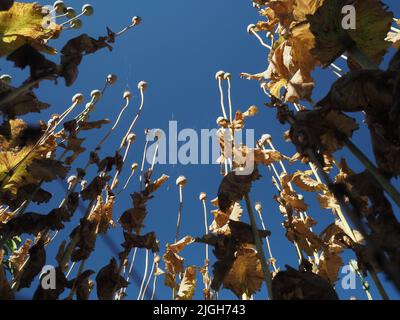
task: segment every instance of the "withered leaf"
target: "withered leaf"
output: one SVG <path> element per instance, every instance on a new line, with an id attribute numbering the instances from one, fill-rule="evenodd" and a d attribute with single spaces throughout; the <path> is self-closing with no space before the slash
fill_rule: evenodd
<path id="1" fill-rule="evenodd" d="M 77 261 L 86 260 L 90 255 L 95 248 L 96 241 L 97 237 L 97 226 L 98 226 L 97 222 L 93 222 L 86 219 L 85 217 L 80 220 L 80 225 L 78 226 L 71 232 L 70 237 L 72 240 L 76 236 L 78 237 L 78 241 L 71 256 L 71 261 L 75 262 Z"/>
<path id="2" fill-rule="evenodd" d="M 102 126 L 110 123 L 110 120 L 106 119 L 101 119 L 103 120 L 91 121 L 81 121 L 79 124 L 80 131 L 81 130 L 87 130 L 98 129 L 102 128 Z"/>
<path id="3" fill-rule="evenodd" d="M 213 252 L 217 259 L 213 266 L 213 274 L 214 276 L 210 287 L 218 292 L 227 274 L 231 270 L 236 258 L 236 252 L 245 246 L 252 245 L 254 244 L 254 236 L 252 232 L 251 226 L 244 223 L 230 220 L 228 225 L 230 231 L 225 234 L 213 234 L 211 233 L 200 238 L 196 238 L 196 242 L 205 243 L 215 247 Z M 259 230 L 260 239 L 270 235 L 270 231 Z"/>
<path id="4" fill-rule="evenodd" d="M 393 85 L 391 82 L 391 78 L 386 71 L 376 70 L 356 70 L 345 75 L 339 79 L 333 84 L 329 93 L 317 105 L 324 108 L 329 108 L 347 112 L 354 112 L 365 111 L 374 115 L 390 110 L 392 102 Z"/>
<path id="5" fill-rule="evenodd" d="M 27 171 L 36 179 L 41 180 L 48 182 L 52 181 L 58 178 L 64 179 L 66 176 L 70 168 L 69 167 L 65 167 L 61 161 L 50 159 L 36 159 L 27 167 Z"/>
<path id="6" fill-rule="evenodd" d="M 126 232 L 124 232 L 124 234 L 125 242 L 121 245 L 126 249 L 124 250 L 129 250 L 133 248 L 144 248 L 150 250 L 154 253 L 159 251 L 158 242 L 156 236 L 157 235 L 153 232 L 148 233 L 142 236 L 140 235 L 133 235 Z"/>
<path id="7" fill-rule="evenodd" d="M 9 258 L 9 263 L 11 264 L 11 268 L 15 271 L 16 274 L 20 270 L 24 263 L 29 253 L 30 245 L 31 247 L 32 240 L 28 239 L 27 239 L 23 245 L 17 250 L 13 252 L 11 256 Z"/>
<path id="8" fill-rule="evenodd" d="M 108 192 L 107 191 L 107 196 L 103 204 L 103 199 L 102 195 L 98 195 L 97 201 L 94 207 L 88 216 L 88 220 L 97 224 L 97 234 L 105 234 L 110 227 L 115 227 L 115 224 L 113 220 L 113 209 L 115 201 L 115 196 Z"/>
<path id="9" fill-rule="evenodd" d="M 0 105 L 0 112 L 5 116 L 12 119 L 18 116 L 24 115 L 31 112 L 40 113 L 41 111 L 50 107 L 50 105 L 46 103 L 39 101 L 35 94 L 30 89 L 24 93 L 19 95 L 11 101 Z M 0 99 L 3 99 L 9 95 L 13 94 L 17 88 L 11 86 L 0 80 Z"/>
<path id="10" fill-rule="evenodd" d="M 295 241 L 301 249 L 305 251 L 307 255 L 312 256 L 314 252 L 319 250 L 323 246 L 323 242 L 317 235 L 312 232 L 309 228 L 315 225 L 317 223 L 309 217 L 304 220 L 293 218 L 288 220 L 284 222 L 284 227 L 287 229 L 286 236 L 289 240 L 293 242 Z"/>
<path id="11" fill-rule="evenodd" d="M 238 298 L 242 298 L 243 294 L 251 296 L 260 290 L 262 285 L 265 280 L 260 261 L 255 250 L 247 248 L 243 248 L 236 252 L 236 258 L 231 268 L 225 277 L 223 282 L 223 286 L 235 293 Z"/>
<path id="12" fill-rule="evenodd" d="M 112 170 L 115 165 L 116 169 L 120 172 L 122 170 L 123 162 L 122 156 L 117 152 L 116 152 L 114 157 L 107 157 L 99 162 L 98 166 L 98 170 L 99 172 L 102 171 L 108 172 Z"/>
<path id="13" fill-rule="evenodd" d="M 74 281 L 75 283 L 77 300 L 88 300 L 91 292 L 93 290 L 94 284 L 89 278 L 91 275 L 95 273 L 93 270 L 86 270 L 75 279 L 70 282 Z"/>
<path id="14" fill-rule="evenodd" d="M 258 180 L 260 177 L 257 167 L 250 175 L 240 175 L 233 171 L 227 174 L 223 179 L 219 187 L 218 194 L 218 199 L 219 207 L 221 211 L 226 212 L 233 203 L 242 200 L 245 194 L 249 193 L 251 188 L 252 182 Z"/>
<path id="15" fill-rule="evenodd" d="M 47 59 L 44 55 L 34 48 L 29 44 L 25 44 L 7 56 L 7 60 L 14 62 L 14 66 L 23 69 L 30 67 L 30 80 L 34 80 L 42 78 L 49 78 L 51 77 L 56 78 L 57 76 L 58 68 L 57 64 Z"/>
<path id="16" fill-rule="evenodd" d="M 313 172 L 309 172 L 297 171 L 295 174 L 291 175 L 291 182 L 301 189 L 301 190 L 311 192 L 323 191 L 327 190 L 327 188 L 324 184 L 317 181 L 310 177 L 311 173 Z"/>
<path id="17" fill-rule="evenodd" d="M 97 40 L 91 37 L 86 34 L 83 34 L 70 40 L 67 43 L 62 49 L 61 63 L 62 69 L 60 74 L 65 80 L 66 85 L 70 86 L 74 83 L 78 76 L 79 71 L 78 68 L 81 62 L 84 55 L 94 54 L 97 50 L 108 47 L 111 51 L 112 47 L 106 42 L 107 37 L 102 37 Z"/>
<path id="18" fill-rule="evenodd" d="M 310 148 L 314 150 L 320 150 L 321 152 L 330 154 L 343 147 L 345 137 L 349 138 L 352 137 L 353 132 L 358 129 L 358 125 L 355 120 L 340 112 L 335 110 L 316 109 L 314 110 L 304 110 L 300 111 L 295 114 L 295 120 L 291 127 L 290 132 L 291 141 L 295 144 L 298 152 L 302 155 L 307 156 L 307 150 Z"/>
<path id="19" fill-rule="evenodd" d="M 287 271 L 281 271 L 272 279 L 272 292 L 275 300 L 337 300 L 339 299 L 337 294 L 331 285 L 323 278 L 311 272 L 298 271 L 286 265 Z"/>
<path id="20" fill-rule="evenodd" d="M 342 8 L 349 3 L 347 0 L 325 0 L 318 10 L 314 14 L 307 17 L 310 24 L 310 29 L 315 38 L 315 47 L 311 51 L 316 58 L 325 65 L 328 65 L 346 51 L 356 47 L 361 51 L 374 63 L 379 64 L 387 51 L 390 45 L 385 39 L 391 26 L 393 15 L 381 1 L 377 0 L 367 0 L 350 3 L 354 6 L 357 13 L 357 28 L 353 29 L 348 29 L 342 28 L 342 21 L 343 19 Z"/>
<path id="21" fill-rule="evenodd" d="M 190 266 L 186 268 L 186 269 L 180 285 L 176 296 L 176 300 L 192 300 L 195 292 L 196 284 L 196 267 L 194 266 Z"/>
<path id="22" fill-rule="evenodd" d="M 89 184 L 85 189 L 80 192 L 81 196 L 83 200 L 96 200 L 98 196 L 99 196 L 106 185 L 107 181 L 111 178 L 109 176 L 105 176 L 99 177 L 101 176 L 96 176 Z"/>
<path id="23" fill-rule="evenodd" d="M 25 213 L 18 216 L 12 219 L 5 224 L 0 224 L 0 234 L 6 238 L 12 238 L 12 237 L 26 233 L 27 234 L 37 235 L 43 230 L 47 228 L 51 230 L 60 230 L 64 228 L 64 222 L 70 222 L 71 215 L 65 207 L 54 209 L 47 215 L 42 215 L 35 213 Z"/>
<path id="24" fill-rule="evenodd" d="M 140 230 L 144 227 L 144 220 L 147 215 L 147 211 L 146 206 L 148 201 L 153 198 L 152 193 L 156 191 L 169 177 L 164 175 L 152 183 L 150 182 L 146 182 L 145 190 L 140 192 L 136 192 L 131 195 L 132 200 L 133 204 L 133 208 L 126 210 L 121 216 L 118 221 L 121 225 L 124 230 L 130 233 L 134 230 L 136 234 L 140 234 Z"/>
<path id="25" fill-rule="evenodd" d="M 0 250 L 0 300 L 14 300 L 15 296 L 13 291 L 7 279 L 3 263 L 4 254 L 4 250 Z"/>
<path id="26" fill-rule="evenodd" d="M 319 275 L 333 285 L 338 279 L 340 269 L 343 265 L 343 261 L 340 256 L 341 250 L 339 246 L 334 248 L 328 248 L 324 250 L 320 258 L 320 262 L 318 268 L 317 274 Z"/>
<path id="27" fill-rule="evenodd" d="M 46 263 L 46 253 L 42 239 L 38 239 L 40 240 L 29 249 L 29 259 L 25 266 L 21 272 L 19 284 L 18 289 L 26 288 L 30 287 L 32 282 L 37 275 L 41 272 Z"/>
<path id="28" fill-rule="evenodd" d="M 120 289 L 128 286 L 130 284 L 118 272 L 117 261 L 113 257 L 109 263 L 109 264 L 102 268 L 98 273 L 96 277 L 97 291 L 97 295 L 100 300 L 112 300 L 116 291 L 120 290 Z"/>

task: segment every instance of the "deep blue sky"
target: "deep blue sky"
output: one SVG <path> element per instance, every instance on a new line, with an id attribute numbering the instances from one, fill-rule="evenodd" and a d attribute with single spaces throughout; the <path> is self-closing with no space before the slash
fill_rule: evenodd
<path id="1" fill-rule="evenodd" d="M 95 15 L 84 19 L 84 29 L 66 33 L 55 43 L 59 46 L 68 39 L 83 32 L 96 36 L 104 34 L 106 25 L 116 31 L 128 24 L 133 15 L 142 16 L 143 23 L 117 40 L 112 53 L 104 50 L 94 55 L 86 57 L 80 68 L 80 75 L 73 88 L 65 88 L 63 82 L 56 86 L 50 83 L 44 83 L 38 91 L 39 98 L 52 104 L 51 109 L 34 118 L 47 119 L 50 114 L 63 111 L 70 103 L 71 96 L 77 92 L 83 92 L 88 100 L 90 91 L 102 87 L 105 76 L 110 72 L 119 75 L 119 82 L 106 93 L 92 119 L 108 118 L 114 121 L 123 102 L 122 97 L 123 90 L 131 90 L 136 98 L 121 124 L 124 128 L 110 138 L 101 155 L 111 155 L 137 110 L 137 83 L 143 79 L 149 83 L 143 115 L 135 129 L 138 139 L 129 155 L 128 165 L 134 161 L 139 162 L 142 154 L 145 128 L 160 128 L 167 130 L 169 120 L 178 120 L 178 129 L 191 128 L 196 130 L 214 128 L 216 119 L 220 114 L 218 86 L 214 78 L 216 71 L 225 70 L 233 74 L 232 89 L 234 109 L 244 110 L 251 105 L 257 105 L 261 111 L 257 117 L 247 122 L 248 128 L 254 128 L 257 137 L 264 133 L 272 134 L 277 147 L 285 154 L 290 156 L 295 152 L 293 147 L 283 141 L 282 132 L 287 129 L 276 122 L 274 111 L 262 107 L 266 100 L 257 82 L 238 79 L 240 71 L 253 73 L 265 70 L 267 53 L 257 40 L 246 32 L 247 25 L 258 20 L 257 10 L 252 7 L 251 1 L 208 0 L 202 1 L 107 1 L 93 0 Z M 162 254 L 167 242 L 172 242 L 174 237 L 178 205 L 178 191 L 174 180 L 183 173 L 188 179 L 188 184 L 184 190 L 184 207 L 181 234 L 203 235 L 203 212 L 198 196 L 201 191 L 206 192 L 211 200 L 215 196 L 220 182 L 219 167 L 215 165 L 199 166 L 156 166 L 155 176 L 165 173 L 171 177 L 169 182 L 156 193 L 156 198 L 149 203 L 149 211 L 144 232 L 155 231 L 159 237 Z M 272 232 L 271 243 L 278 264 L 283 270 L 285 263 L 296 267 L 296 256 L 292 244 L 285 238 L 281 215 L 272 197 L 276 192 L 270 182 L 270 177 L 267 168 L 261 168 L 264 178 L 255 184 L 251 196 L 253 201 L 262 201 L 267 225 Z M 326 94 L 335 77 L 329 70 L 318 70 L 314 73 L 318 82 L 313 96 L 316 101 Z M 112 254 L 102 241 L 98 241 L 96 250 L 86 265 L 97 271 L 108 262 Z M 317 207 L 313 198 L 305 195 L 311 206 L 309 214 L 317 219 L 319 223 L 315 230 L 320 231 L 333 221 L 332 214 Z M 195 244 L 183 252 L 187 265 L 201 265 L 204 258 L 204 246 Z M 61 240 L 66 238 L 79 217 L 78 212 L 74 220 L 57 238 L 50 246 L 48 263 L 54 263 L 53 256 Z M 368 132 L 364 129 L 357 132 L 354 140 L 367 154 L 371 155 Z M 117 203 L 114 211 L 115 219 L 132 205 L 128 192 Z M 63 194 L 63 189 L 52 183 L 53 199 L 42 212 L 57 206 Z M 27 74 L 11 69 L 9 64 L 2 60 L 2 71 L 15 75 L 13 84 L 18 84 Z M 343 300 L 355 295 L 359 299 L 366 298 L 358 282 L 358 289 L 353 291 L 338 290 Z M 160 277 L 158 284 L 157 294 L 159 298 L 171 298 L 170 288 L 165 288 Z M 135 300 L 139 289 L 133 283 L 128 290 L 128 298 Z M 118 228 L 110 233 L 117 243 L 122 243 L 122 230 Z M 400 16 L 400 7 L 397 0 L 384 1 Z M 136 267 L 139 272 L 143 270 L 144 252 L 140 252 Z M 82 1 L 72 0 L 66 3 L 80 11 Z M 87 155 L 83 155 L 76 160 L 75 167 L 86 163 Z M 138 175 L 136 175 L 129 192 L 138 190 Z M 229 299 L 235 296 L 224 289 L 220 297 Z M 359 163 L 349 156 L 349 163 L 356 169 L 360 169 Z M 196 298 L 201 298 L 202 283 L 199 276 L 198 288 Z M 400 298 L 390 285 L 388 292 L 392 298 Z M 88 138 L 97 139 L 105 133 L 88 134 Z M 370 280 L 372 294 L 379 299 L 374 286 Z M 85 142 L 89 150 L 98 141 Z M 265 288 L 256 298 L 265 298 Z M 128 172 L 120 176 L 123 182 Z M 23 294 L 29 295 L 31 291 L 26 289 Z M 209 222 L 213 219 L 210 213 Z"/>

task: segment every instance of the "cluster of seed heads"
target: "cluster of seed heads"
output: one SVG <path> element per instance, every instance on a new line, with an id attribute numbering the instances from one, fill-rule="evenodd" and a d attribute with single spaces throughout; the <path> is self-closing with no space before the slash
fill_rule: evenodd
<path id="1" fill-rule="evenodd" d="M 69 28 L 78 29 L 82 27 L 82 21 L 80 18 L 83 16 L 90 16 L 94 14 L 94 9 L 92 5 L 88 4 L 84 4 L 81 9 L 81 12 L 79 13 L 72 7 L 65 5 L 64 1 L 58 0 L 60 1 L 55 1 L 53 5 L 53 9 L 48 13 L 53 13 L 57 14 L 55 18 L 67 18 L 68 20 L 62 23 L 61 26 L 69 25 Z"/>

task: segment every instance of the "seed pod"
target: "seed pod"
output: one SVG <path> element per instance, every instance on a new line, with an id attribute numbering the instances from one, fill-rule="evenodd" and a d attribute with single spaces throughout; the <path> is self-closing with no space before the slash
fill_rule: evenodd
<path id="1" fill-rule="evenodd" d="M 6 83 L 6 84 L 10 84 L 12 80 L 12 77 L 11 76 L 7 74 L 4 74 L 0 76 L 0 80 Z"/>
<path id="2" fill-rule="evenodd" d="M 72 7 L 68 7 L 66 10 L 66 14 L 67 18 L 71 19 L 76 17 L 77 15 L 75 9 Z"/>
<path id="3" fill-rule="evenodd" d="M 132 18 L 132 25 L 139 25 L 142 21 L 141 17 L 135 16 Z"/>
<path id="4" fill-rule="evenodd" d="M 182 188 L 186 185 L 187 181 L 186 177 L 184 176 L 179 176 L 176 181 L 176 185 L 182 187 Z"/>
<path id="5" fill-rule="evenodd" d="M 228 126 L 228 120 L 223 117 L 218 117 L 216 121 L 216 122 L 220 127 L 227 128 Z"/>
<path id="6" fill-rule="evenodd" d="M 77 104 L 81 104 L 83 101 L 84 97 L 82 93 L 78 93 L 74 95 L 72 99 L 72 102 Z"/>
<path id="7" fill-rule="evenodd" d="M 94 9 L 92 5 L 88 4 L 84 4 L 86 5 L 83 5 L 82 9 L 82 13 L 86 16 L 90 16 L 94 13 Z"/>
<path id="8" fill-rule="evenodd" d="M 75 29 L 80 29 L 82 27 L 83 23 L 81 19 L 77 19 L 73 21 L 72 20 L 71 27 Z"/>
<path id="9" fill-rule="evenodd" d="M 272 136 L 269 134 L 263 134 L 260 139 L 259 142 L 262 146 L 264 146 L 268 144 L 270 142 L 272 142 Z"/>
<path id="10" fill-rule="evenodd" d="M 91 98 L 95 101 L 97 101 L 101 96 L 101 91 L 96 89 L 97 90 L 93 90 L 91 93 Z"/>
<path id="11" fill-rule="evenodd" d="M 247 32 L 250 34 L 254 33 L 251 31 L 257 26 L 254 24 L 249 24 L 247 28 Z"/>
<path id="12" fill-rule="evenodd" d="M 117 76 L 113 74 L 109 74 L 107 77 L 107 82 L 109 85 L 113 85 L 117 80 Z"/>
<path id="13" fill-rule="evenodd" d="M 136 139 L 136 135 L 134 133 L 130 133 L 127 137 L 128 144 L 129 142 L 130 144 L 134 142 Z"/>
<path id="14" fill-rule="evenodd" d="M 202 201 L 206 201 L 207 197 L 207 194 L 205 192 L 201 192 L 199 196 L 199 200 Z"/>
<path id="15" fill-rule="evenodd" d="M 125 91 L 123 95 L 123 98 L 126 99 L 130 99 L 132 95 L 130 91 Z"/>
<path id="16" fill-rule="evenodd" d="M 146 90 L 148 86 L 147 82 L 143 81 L 140 81 L 138 84 L 138 89 L 141 90 L 145 91 Z"/>
<path id="17" fill-rule="evenodd" d="M 229 81 L 232 77 L 233 76 L 229 73 L 225 73 L 224 76 L 224 80 L 228 80 L 229 78 Z"/>
<path id="18" fill-rule="evenodd" d="M 221 70 L 222 71 L 218 71 L 215 76 L 215 79 L 218 80 L 223 79 L 225 74 L 225 72 Z"/>
<path id="19" fill-rule="evenodd" d="M 56 13 L 59 14 L 63 14 L 65 13 L 67 9 L 64 3 L 64 1 L 58 0 L 60 1 L 55 1 L 53 5 L 54 8 Z"/>
<path id="20" fill-rule="evenodd" d="M 76 177 L 78 176 L 72 175 L 67 179 L 67 182 L 69 185 L 74 184 L 76 183 L 78 178 Z"/>
<path id="21" fill-rule="evenodd" d="M 133 171 L 137 169 L 138 168 L 138 164 L 137 163 L 133 163 L 131 166 L 131 170 Z"/>

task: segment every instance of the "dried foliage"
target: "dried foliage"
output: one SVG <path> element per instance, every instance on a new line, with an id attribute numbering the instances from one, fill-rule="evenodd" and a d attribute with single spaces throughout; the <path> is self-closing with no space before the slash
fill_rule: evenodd
<path id="1" fill-rule="evenodd" d="M 131 102 L 132 93 L 124 92 L 125 104 L 111 128 L 93 150 L 87 150 L 86 131 L 102 130 L 112 122 L 107 119 L 90 119 L 107 88 L 116 81 L 116 76 L 109 75 L 102 90 L 92 91 L 90 100 L 76 117 L 71 114 L 83 101 L 83 94 L 74 95 L 70 108 L 34 125 L 29 122 L 29 115 L 50 108 L 49 104 L 41 101 L 34 91 L 44 81 L 52 80 L 56 86 L 61 78 L 68 88 L 76 83 L 83 58 L 105 48 L 112 52 L 113 45 L 121 35 L 141 22 L 140 17 L 133 17 L 131 23 L 118 33 L 106 28 L 106 35 L 96 38 L 83 34 L 71 38 L 58 48 L 52 42 L 70 29 L 79 29 L 80 17 L 93 14 L 92 5 L 84 5 L 81 14 L 57 0 L 53 12 L 38 3 L 0 1 L 0 56 L 13 63 L 15 69 L 29 69 L 29 75 L 18 88 L 10 84 L 10 76 L 0 76 L 0 185 L 0 300 L 11 300 L 19 290 L 31 287 L 35 279 L 43 280 L 42 270 L 48 260 L 46 248 L 71 221 L 78 208 L 83 208 L 77 225 L 68 229 L 69 238 L 61 242 L 55 260 L 55 288 L 45 289 L 40 283 L 33 295 L 34 300 L 58 300 L 68 293 L 65 299 L 88 300 L 95 286 L 99 300 L 125 299 L 134 271 L 137 252 L 146 251 L 145 269 L 138 299 L 146 299 L 152 286 L 151 300 L 155 297 L 157 277 L 164 276 L 164 285 L 172 289 L 174 300 L 194 299 L 199 288 L 198 275 L 203 278 L 203 299 L 213 300 L 224 287 L 241 299 L 252 299 L 266 283 L 269 298 L 279 300 L 339 300 L 334 288 L 338 281 L 341 268 L 346 264 L 344 252 L 350 249 L 357 259 L 359 277 L 371 275 L 382 297 L 387 297 L 377 275 L 383 272 L 394 285 L 400 288 L 400 227 L 394 206 L 400 207 L 400 194 L 390 182 L 400 174 L 400 30 L 388 7 L 378 0 L 252 0 L 262 20 L 248 27 L 249 34 L 254 35 L 269 52 L 266 70 L 257 74 L 241 73 L 243 78 L 259 81 L 269 101 L 266 106 L 276 111 L 278 122 L 290 125 L 283 138 L 294 145 L 297 154 L 290 158 L 274 148 L 271 135 L 265 133 L 254 148 L 234 141 L 236 133 L 249 126 L 251 119 L 259 114 L 259 109 L 252 104 L 245 112 L 232 109 L 230 74 L 221 71 L 216 74 L 221 96 L 222 116 L 217 119 L 222 179 L 212 204 L 212 224 L 208 223 L 207 196 L 201 192 L 200 200 L 203 206 L 205 233 L 202 237 L 186 236 L 178 240 L 183 204 L 183 190 L 188 180 L 181 175 L 177 180 L 179 192 L 179 215 L 175 242 L 161 246 L 155 231 L 146 230 L 149 202 L 170 177 L 164 174 L 154 179 L 156 160 L 145 170 L 146 141 L 139 181 L 140 189 L 131 191 L 132 204 L 115 218 L 119 195 L 127 189 L 138 165 L 131 165 L 131 174 L 122 189 L 117 190 L 130 148 L 136 137 L 133 131 L 142 111 L 147 83 L 138 83 L 141 104 L 119 147 L 108 144 L 105 156 L 101 149 L 111 134 L 116 134 L 125 110 Z M 268 207 L 268 215 L 279 213 L 287 240 L 294 245 L 299 263 L 298 270 L 286 265 L 286 271 L 280 270 L 272 253 L 273 241 L 265 223 L 263 210 L 260 201 L 254 205 L 262 230 L 258 226 L 250 198 L 254 183 L 262 178 L 262 170 L 271 173 L 277 208 Z M 98 270 L 85 269 L 85 264 L 92 256 L 99 238 L 110 241 L 110 228 L 115 228 L 123 234 L 122 250 L 114 253 L 108 264 Z M 339 77 L 320 101 L 314 102 L 312 93 L 319 83 L 313 77 L 315 69 L 320 67 L 331 70 Z M 371 137 L 371 145 L 376 165 L 352 142 L 362 124 L 356 121 L 362 115 Z M 346 148 L 366 167 L 357 172 L 348 165 L 347 158 L 337 161 L 334 153 Z M 197 250 L 200 243 L 206 246 L 204 265 L 196 266 L 184 256 L 185 250 Z M 30 210 L 31 203 L 41 205 L 59 197 L 53 186 L 58 181 L 66 190 L 56 208 Z M 357 28 L 343 28 L 343 8 L 347 4 L 355 7 Z M 330 222 L 322 227 L 310 213 L 319 207 L 332 213 Z M 378 68 L 387 56 L 390 45 L 396 50 L 385 70 Z M 228 113 L 225 107 L 223 88 L 225 81 L 228 85 Z M 254 165 L 252 172 L 244 175 L 245 166 Z M 267 245 L 268 259 L 264 255 L 263 239 Z M 153 263 L 149 269 L 149 253 L 154 254 Z M 345 58 L 345 67 L 338 66 L 340 58 Z M 208 246 L 212 246 L 214 257 L 209 257 Z M 56 23 L 62 17 L 70 19 L 63 23 Z M 79 161 L 85 156 L 87 161 L 85 166 Z M 308 202 L 314 196 L 316 207 Z M 286 162 L 297 167 L 287 169 Z M 364 289 L 369 297 L 369 288 L 364 285 Z M 247 213 L 250 222 L 244 222 Z M 76 262 L 80 268 L 74 272 Z"/>

